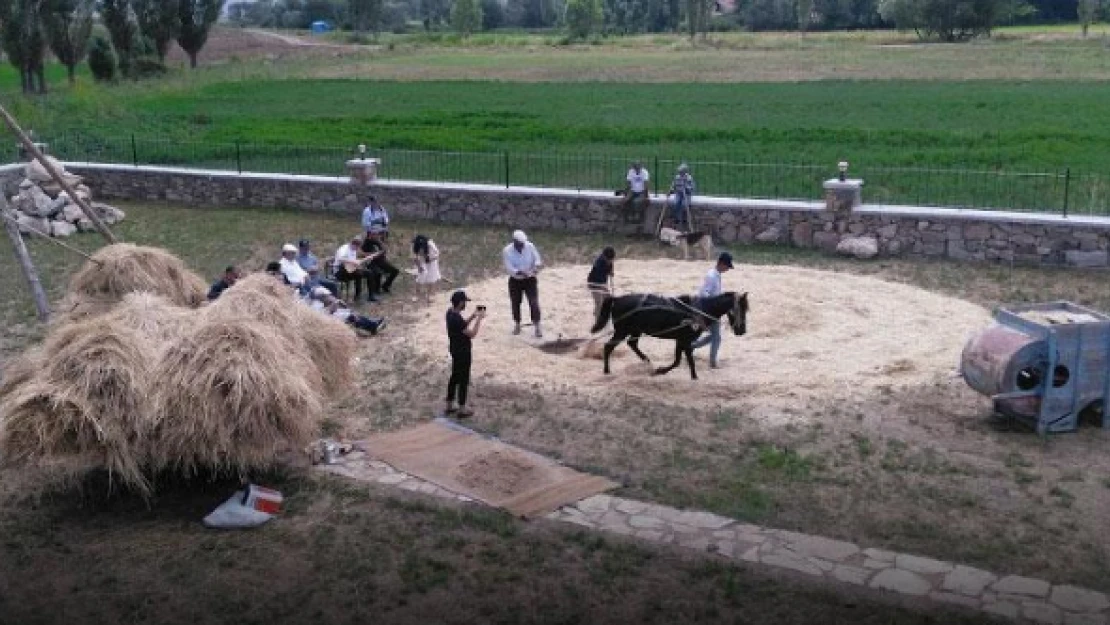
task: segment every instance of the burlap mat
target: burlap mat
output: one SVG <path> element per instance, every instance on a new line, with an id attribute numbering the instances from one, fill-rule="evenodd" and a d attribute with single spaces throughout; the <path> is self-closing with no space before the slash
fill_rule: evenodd
<path id="1" fill-rule="evenodd" d="M 372 457 L 449 490 L 506 510 L 521 517 L 532 518 L 546 514 L 562 506 L 617 487 L 616 483 L 601 477 L 580 473 L 541 456 L 480 435 L 442 419 L 407 430 L 374 436 L 365 441 L 365 448 Z"/>

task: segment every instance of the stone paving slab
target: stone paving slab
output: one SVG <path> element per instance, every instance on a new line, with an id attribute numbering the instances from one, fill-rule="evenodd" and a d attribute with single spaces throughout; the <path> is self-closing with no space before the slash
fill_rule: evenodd
<path id="1" fill-rule="evenodd" d="M 1069 585 L 1053 585 L 1049 581 L 1013 575 L 1005 575 L 936 559 L 872 548 L 862 548 L 854 543 L 788 531 L 763 528 L 706 512 L 682 510 L 600 493 L 546 515 L 548 519 L 659 544 L 668 544 L 756 566 L 763 566 L 821 579 L 835 586 L 869 588 L 898 596 L 922 598 L 950 606 L 957 606 L 1022 622 L 1050 625 L 1110 625 L 1110 598 L 1105 593 Z M 337 459 L 336 464 L 316 466 L 319 471 L 461 502 L 478 503 L 369 458 L 356 450 Z"/>

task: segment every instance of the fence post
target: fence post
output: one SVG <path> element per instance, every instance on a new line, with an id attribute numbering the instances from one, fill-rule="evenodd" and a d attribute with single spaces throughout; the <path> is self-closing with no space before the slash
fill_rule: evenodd
<path id="1" fill-rule="evenodd" d="M 242 174 L 241 149 L 238 139 L 235 143 L 236 152 L 237 170 L 239 174 Z"/>
<path id="2" fill-rule="evenodd" d="M 137 145 L 134 133 L 131 133 L 131 142 L 133 157 L 133 163 L 135 167 L 139 167 L 138 166 Z"/>
<path id="3" fill-rule="evenodd" d="M 1065 171 L 1064 203 L 1063 204 L 1063 217 L 1067 218 L 1068 214 L 1070 186 L 1070 167 L 1067 167 Z"/>
<path id="4" fill-rule="evenodd" d="M 509 154 L 506 149 L 503 153 L 504 176 L 505 186 L 507 190 L 510 186 L 509 165 Z"/>
<path id="5" fill-rule="evenodd" d="M 659 178 L 660 174 L 659 165 L 659 159 L 657 154 L 654 158 L 654 170 L 657 172 L 654 179 L 655 183 L 655 195 L 659 195 Z"/>

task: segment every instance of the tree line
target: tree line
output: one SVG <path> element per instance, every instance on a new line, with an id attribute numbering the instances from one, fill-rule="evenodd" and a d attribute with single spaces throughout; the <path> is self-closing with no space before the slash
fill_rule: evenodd
<path id="1" fill-rule="evenodd" d="M 164 71 L 165 57 L 174 41 L 189 55 L 191 67 L 197 67 L 197 56 L 207 41 L 209 31 L 218 19 L 224 0 L 0 0 L 0 44 L 10 63 L 19 70 L 24 93 L 45 93 L 47 88 L 44 73 L 44 66 L 48 53 L 52 53 L 66 68 L 71 84 L 75 79 L 76 67 L 88 57 L 90 68 L 97 79 L 113 79 L 118 73 L 128 78 Z M 108 37 L 93 34 L 97 17 Z"/>

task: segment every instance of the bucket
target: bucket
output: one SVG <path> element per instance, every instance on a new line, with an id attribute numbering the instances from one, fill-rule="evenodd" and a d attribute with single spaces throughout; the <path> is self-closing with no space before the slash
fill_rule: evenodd
<path id="1" fill-rule="evenodd" d="M 255 485 L 247 485 L 242 502 L 244 506 L 262 512 L 274 515 L 279 513 L 283 501 L 283 497 L 281 493 L 275 490 Z"/>

